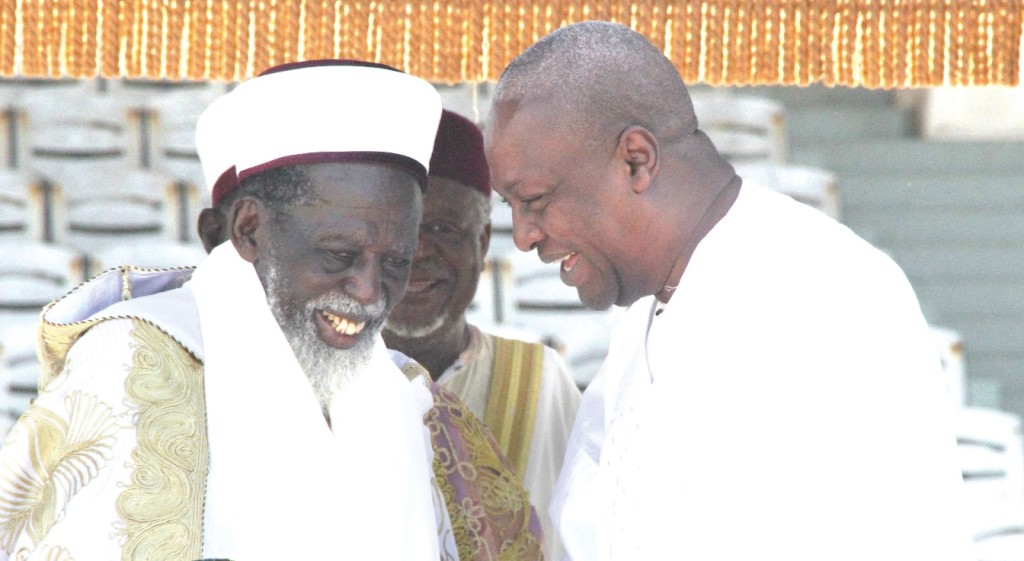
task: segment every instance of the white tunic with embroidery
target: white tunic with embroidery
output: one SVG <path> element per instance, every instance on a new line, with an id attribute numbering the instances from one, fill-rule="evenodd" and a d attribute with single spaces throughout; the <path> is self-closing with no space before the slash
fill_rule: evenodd
<path id="1" fill-rule="evenodd" d="M 961 486 L 948 401 L 936 353 L 914 294 L 902 271 L 887 257 L 832 220 L 781 195 L 745 183 L 732 209 L 698 246 L 672 298 L 658 316 L 653 296 L 636 301 L 615 331 L 605 364 L 583 397 L 552 511 L 570 559 L 580 561 L 657 559 L 826 561 L 968 560 L 968 535 L 958 517 Z"/>
<path id="2" fill-rule="evenodd" d="M 270 312 L 256 275 L 228 244 L 216 249 L 183 288 L 169 290 L 167 273 L 128 272 L 136 289 L 155 295 L 106 306 L 121 295 L 119 273 L 84 285 L 46 312 L 48 321 L 70 327 L 92 316 L 108 318 L 89 329 L 72 346 L 59 372 L 43 372 L 39 398 L 10 434 L 0 455 L 0 559 L 94 560 L 231 558 L 240 560 L 315 559 L 381 559 L 437 561 L 442 551 L 456 556 L 443 503 L 432 482 L 430 442 L 422 416 L 433 405 L 429 390 L 420 382 L 410 383 L 391 361 L 379 337 L 368 374 L 336 395 L 330 406 L 333 429 L 328 428 L 314 394 Z"/>
<path id="3" fill-rule="evenodd" d="M 562 465 L 567 444 L 580 399 L 580 393 L 563 360 L 553 348 L 544 347 L 543 368 L 535 417 L 524 479 L 524 484 L 540 518 L 546 538 L 545 559 L 557 560 L 560 547 L 548 510 L 557 477 Z M 495 360 L 495 336 L 470 325 L 470 343 L 454 363 L 436 381 L 460 398 L 478 418 L 484 419 L 491 385 Z"/>

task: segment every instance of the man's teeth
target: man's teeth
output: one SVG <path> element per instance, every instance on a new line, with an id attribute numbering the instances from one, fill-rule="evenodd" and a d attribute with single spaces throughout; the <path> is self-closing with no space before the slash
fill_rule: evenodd
<path id="1" fill-rule="evenodd" d="M 568 260 L 575 255 L 575 253 L 571 253 L 562 258 L 561 262 L 561 266 L 564 271 L 568 272 L 572 270 L 572 267 L 567 264 Z"/>
<path id="2" fill-rule="evenodd" d="M 330 322 L 338 333 L 346 335 L 353 335 L 362 331 L 365 326 L 366 321 L 357 323 L 323 310 L 322 314 L 325 319 Z"/>

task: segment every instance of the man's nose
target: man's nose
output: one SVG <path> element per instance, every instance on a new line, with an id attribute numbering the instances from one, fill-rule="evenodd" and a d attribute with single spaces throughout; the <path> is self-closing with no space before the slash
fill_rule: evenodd
<path id="1" fill-rule="evenodd" d="M 344 283 L 345 292 L 350 296 L 365 305 L 372 305 L 379 301 L 382 293 L 381 274 L 380 266 L 372 260 L 364 258 L 355 266 L 349 269 L 349 273 L 346 277 Z"/>
<path id="2" fill-rule="evenodd" d="M 418 261 L 433 253 L 434 244 L 430 238 L 430 234 L 426 232 L 420 231 L 416 249 L 413 255 L 413 262 Z"/>
<path id="3" fill-rule="evenodd" d="M 530 220 L 522 216 L 522 214 L 513 215 L 513 239 L 517 248 L 521 251 L 526 252 L 531 251 L 544 236 L 542 232 L 538 226 Z"/>

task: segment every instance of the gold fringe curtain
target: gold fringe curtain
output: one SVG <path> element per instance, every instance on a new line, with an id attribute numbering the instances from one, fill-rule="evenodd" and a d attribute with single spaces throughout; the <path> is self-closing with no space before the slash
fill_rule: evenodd
<path id="1" fill-rule="evenodd" d="M 201 0 L 0 0 L 0 75 L 35 77 L 122 77 L 135 78 L 239 81 L 281 62 L 321 58 L 354 58 L 385 63 L 435 82 L 494 80 L 513 57 L 546 33 L 574 21 L 597 19 L 624 23 L 646 35 L 674 61 L 686 81 L 713 84 L 828 84 L 878 88 L 944 85 L 1018 85 L 1024 0 L 716 0 L 627 2 L 612 0 L 485 1 Z"/>

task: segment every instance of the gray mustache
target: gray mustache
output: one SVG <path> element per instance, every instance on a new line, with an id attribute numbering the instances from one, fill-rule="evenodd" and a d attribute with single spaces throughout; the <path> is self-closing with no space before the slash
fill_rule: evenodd
<path id="1" fill-rule="evenodd" d="M 365 305 L 341 292 L 328 294 L 307 302 L 306 311 L 311 313 L 319 309 L 326 309 L 357 317 L 373 320 L 382 316 L 387 308 L 386 298 L 382 298 L 373 304 Z"/>

